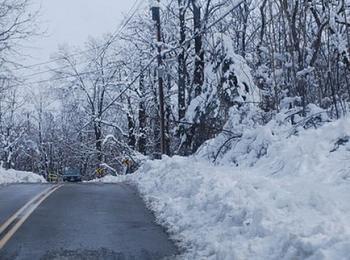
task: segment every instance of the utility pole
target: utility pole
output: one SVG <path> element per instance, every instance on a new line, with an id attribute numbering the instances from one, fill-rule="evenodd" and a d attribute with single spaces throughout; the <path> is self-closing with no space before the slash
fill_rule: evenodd
<path id="1" fill-rule="evenodd" d="M 153 0 L 153 3 L 151 7 L 152 18 L 155 23 L 156 28 L 157 48 L 158 56 L 157 54 L 158 66 L 158 96 L 159 100 L 160 130 L 160 151 L 162 155 L 166 153 L 166 148 L 165 125 L 165 115 L 164 92 L 164 82 L 163 77 L 164 71 L 162 55 L 161 50 L 161 34 L 160 11 L 160 0 Z"/>

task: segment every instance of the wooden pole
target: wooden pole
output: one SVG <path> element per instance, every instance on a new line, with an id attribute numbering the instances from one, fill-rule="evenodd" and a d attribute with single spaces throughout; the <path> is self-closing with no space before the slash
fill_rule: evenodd
<path id="1" fill-rule="evenodd" d="M 160 126 L 160 151 L 162 155 L 166 153 L 166 147 L 165 124 L 165 115 L 164 92 L 164 83 L 163 76 L 164 72 L 162 55 L 161 52 L 161 31 L 160 14 L 160 10 L 159 6 L 160 0 L 157 0 L 157 6 L 153 6 L 152 9 L 152 15 L 153 19 L 155 22 L 156 26 L 157 48 L 158 54 L 157 58 L 158 64 L 158 92 L 159 104 Z"/>

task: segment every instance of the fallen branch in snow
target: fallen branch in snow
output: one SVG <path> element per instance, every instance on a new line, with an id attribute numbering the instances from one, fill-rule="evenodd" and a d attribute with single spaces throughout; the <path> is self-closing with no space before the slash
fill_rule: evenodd
<path id="1" fill-rule="evenodd" d="M 233 136 L 228 139 L 223 143 L 214 157 L 213 163 L 215 163 L 219 155 L 224 147 L 233 140 L 239 138 L 240 138 L 244 135 L 240 134 L 236 134 L 238 135 Z"/>
<path id="2" fill-rule="evenodd" d="M 342 146 L 349 142 L 350 141 L 350 137 L 348 136 L 344 136 L 346 137 L 339 138 L 336 142 L 333 149 L 330 152 L 332 153 L 338 150 L 340 146 Z"/>
<path id="3" fill-rule="evenodd" d="M 325 121 L 321 121 L 323 120 L 319 118 L 317 118 L 321 115 L 328 112 L 324 111 L 323 111 L 311 115 L 304 118 L 298 122 L 293 126 L 292 130 L 288 136 L 289 137 L 295 134 L 297 130 L 297 128 L 301 126 L 305 128 L 306 125 L 308 124 L 312 124 L 315 129 L 317 129 L 317 126 L 314 120 L 317 119 L 319 120 L 319 123 L 324 122 L 330 122 L 329 120 Z"/>

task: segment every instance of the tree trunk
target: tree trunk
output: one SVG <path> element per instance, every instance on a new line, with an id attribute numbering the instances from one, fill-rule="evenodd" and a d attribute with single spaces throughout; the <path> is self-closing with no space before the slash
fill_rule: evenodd
<path id="1" fill-rule="evenodd" d="M 144 88 L 145 90 L 144 81 L 144 75 L 142 74 L 141 73 L 139 85 L 139 90 L 141 94 L 142 95 L 140 99 L 138 115 L 139 123 L 139 131 L 138 150 L 139 152 L 145 155 L 146 153 L 146 147 L 147 141 L 146 136 L 147 118 L 145 105 L 144 100 Z"/>
<path id="2" fill-rule="evenodd" d="M 128 122 L 128 144 L 131 149 L 135 149 L 136 143 L 135 128 L 135 124 L 132 116 L 133 114 L 131 106 L 131 102 L 129 97 L 128 99 L 128 101 L 129 111 L 127 116 Z"/>
<path id="3" fill-rule="evenodd" d="M 191 0 L 193 9 L 194 30 L 195 36 L 195 55 L 194 74 L 193 83 L 194 85 L 195 97 L 199 96 L 202 92 L 202 89 L 204 81 L 204 53 L 202 41 L 202 37 L 203 31 L 202 33 L 201 12 L 201 8 L 198 2 L 198 0 Z"/>
<path id="4" fill-rule="evenodd" d="M 186 64 L 185 55 L 186 51 L 185 46 L 183 46 L 186 38 L 185 31 L 186 31 L 185 24 L 185 12 L 186 12 L 184 4 L 185 4 L 183 0 L 178 0 L 179 10 L 180 33 L 180 39 L 179 43 L 182 47 L 178 56 L 178 117 L 180 122 L 185 116 L 186 110 Z"/>
<path id="5" fill-rule="evenodd" d="M 101 123 L 97 122 L 95 124 L 94 122 L 95 137 L 96 143 L 97 161 L 99 167 L 102 162 L 103 162 L 102 143 L 102 136 Z"/>

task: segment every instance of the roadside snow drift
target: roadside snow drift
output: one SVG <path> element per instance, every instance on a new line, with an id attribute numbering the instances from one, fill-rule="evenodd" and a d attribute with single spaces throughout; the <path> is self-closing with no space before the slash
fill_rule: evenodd
<path id="1" fill-rule="evenodd" d="M 223 166 L 215 166 L 202 159 L 177 157 L 164 159 L 160 161 L 148 161 L 131 179 L 138 187 L 146 202 L 155 213 L 159 222 L 167 227 L 172 236 L 185 250 L 183 259 L 306 259 L 314 260 L 325 259 L 349 259 L 350 251 L 350 119 L 346 118 L 335 122 L 329 123 L 318 129 L 300 130 L 298 135 L 287 136 L 283 129 L 279 132 L 267 126 L 256 129 L 255 133 L 248 131 L 246 135 L 257 137 L 249 139 L 250 148 L 264 148 L 264 153 L 259 158 L 251 155 L 245 157 L 246 162 L 237 167 L 226 162 Z M 231 164 L 236 165 L 237 159 Z"/>
<path id="2" fill-rule="evenodd" d="M 94 179 L 90 181 L 87 182 L 90 183 L 119 183 L 124 182 L 129 180 L 128 177 L 129 176 L 123 175 L 114 176 L 110 175 L 107 175 L 102 178 L 96 179 Z"/>
<path id="3" fill-rule="evenodd" d="M 2 168 L 0 168 L 0 186 L 1 184 L 20 183 L 45 183 L 46 181 L 42 176 L 29 172 L 18 171 L 10 169 L 11 170 L 6 170 Z"/>

